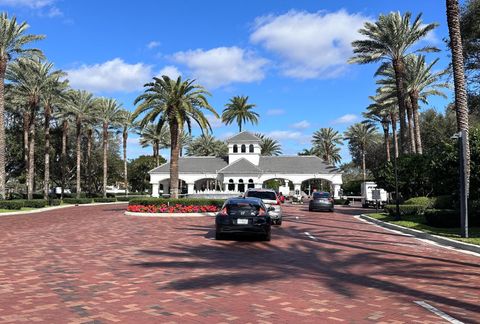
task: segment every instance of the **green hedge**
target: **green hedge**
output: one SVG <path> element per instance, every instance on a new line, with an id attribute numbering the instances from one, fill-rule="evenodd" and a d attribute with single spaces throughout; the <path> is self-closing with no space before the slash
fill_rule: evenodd
<path id="1" fill-rule="evenodd" d="M 48 202 L 47 200 L 41 199 L 33 199 L 31 200 L 24 200 L 23 202 L 23 206 L 29 208 L 42 208 L 46 206 L 47 206 Z"/>
<path id="2" fill-rule="evenodd" d="M 24 202 L 21 200 L 0 200 L 0 209 L 15 210 L 19 210 L 24 206 Z"/>
<path id="3" fill-rule="evenodd" d="M 427 197 L 415 197 L 409 199 L 404 202 L 405 205 L 418 205 L 425 206 L 425 208 L 432 208 L 434 203 L 434 199 Z"/>
<path id="4" fill-rule="evenodd" d="M 114 198 L 105 198 L 101 197 L 103 198 L 93 198 L 93 201 L 96 203 L 107 203 L 116 202 L 116 199 Z"/>
<path id="5" fill-rule="evenodd" d="M 416 215 L 423 215 L 426 209 L 426 207 L 422 205 L 406 205 L 404 204 L 399 206 L 400 214 L 403 215 L 407 216 Z M 395 216 L 396 212 L 396 205 L 386 205 L 385 207 L 385 211 L 389 213 L 391 216 Z"/>
<path id="6" fill-rule="evenodd" d="M 64 203 L 69 204 L 88 204 L 92 202 L 92 199 L 90 198 L 64 198 L 63 201 Z"/>
<path id="7" fill-rule="evenodd" d="M 351 202 L 347 199 L 334 199 L 334 204 L 337 205 L 349 205 L 350 203 Z"/>
<path id="8" fill-rule="evenodd" d="M 459 227 L 460 225 L 460 216 L 458 211 L 450 209 L 430 209 L 425 211 L 425 214 L 424 214 L 426 222 L 429 226 L 442 228 L 446 228 Z"/>
<path id="9" fill-rule="evenodd" d="M 48 201 L 48 204 L 51 206 L 57 206 L 61 205 L 62 201 L 59 199 L 52 199 Z"/>
<path id="10" fill-rule="evenodd" d="M 452 209 L 455 207 L 453 197 L 449 195 L 442 195 L 444 196 L 440 196 L 434 197 L 432 198 L 433 202 L 432 208 L 437 209 Z"/>
<path id="11" fill-rule="evenodd" d="M 142 199 L 149 198 L 148 196 L 144 196 L 135 195 L 131 196 L 118 196 L 116 197 L 117 201 L 120 201 L 125 202 L 129 201 L 133 199 Z"/>
<path id="12" fill-rule="evenodd" d="M 219 207 L 219 208 L 223 206 L 225 199 L 219 199 L 185 198 L 174 199 L 160 198 L 137 198 L 129 200 L 129 205 L 138 205 L 147 206 L 151 205 L 158 206 L 163 204 L 174 205 L 179 204 L 185 206 L 193 205 L 194 206 L 206 206 L 211 205 Z"/>

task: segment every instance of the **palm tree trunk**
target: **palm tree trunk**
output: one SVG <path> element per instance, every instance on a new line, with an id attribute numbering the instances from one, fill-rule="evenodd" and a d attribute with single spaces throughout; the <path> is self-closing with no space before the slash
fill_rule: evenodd
<path id="1" fill-rule="evenodd" d="M 34 186 L 35 174 L 35 120 L 35 113 L 36 103 L 32 105 L 30 116 L 29 135 L 28 161 L 28 166 L 27 199 L 29 200 L 33 199 Z"/>
<path id="2" fill-rule="evenodd" d="M 179 124 L 175 121 L 170 123 L 171 139 L 171 143 L 170 166 L 170 189 L 172 198 L 177 199 L 179 194 L 179 169 L 178 165 L 179 155 L 178 135 L 179 131 Z"/>
<path id="3" fill-rule="evenodd" d="M 103 123 L 103 196 L 105 199 L 107 195 L 106 190 L 107 185 L 108 167 L 107 159 L 108 151 L 108 125 L 107 123 Z"/>
<path id="4" fill-rule="evenodd" d="M 28 159 L 29 139 L 29 135 L 30 115 L 28 108 L 23 114 L 23 139 L 24 159 L 26 174 L 28 173 Z"/>
<path id="5" fill-rule="evenodd" d="M 408 149 L 407 144 L 407 135 L 406 131 L 407 129 L 405 117 L 406 108 L 405 105 L 405 96 L 404 81 L 405 67 L 403 62 L 400 58 L 392 61 L 395 74 L 395 78 L 397 91 L 397 95 L 400 124 L 400 138 L 399 142 L 401 149 L 403 153 L 407 153 Z"/>
<path id="6" fill-rule="evenodd" d="M 412 104 L 409 97 L 406 97 L 406 105 L 405 103 L 407 113 L 408 129 L 408 138 L 409 152 L 412 153 L 416 153 L 415 136 L 414 128 L 413 115 L 412 108 Z"/>
<path id="7" fill-rule="evenodd" d="M 125 195 L 128 196 L 128 173 L 127 154 L 127 148 L 128 134 L 128 130 L 126 126 L 123 130 L 123 149 L 124 169 L 124 179 L 125 191 Z"/>
<path id="8" fill-rule="evenodd" d="M 64 120 L 62 124 L 62 144 L 61 159 L 62 163 L 61 168 L 62 177 L 61 198 L 62 200 L 64 196 L 64 191 L 66 183 L 66 167 L 67 161 L 66 157 L 67 153 L 67 145 L 68 125 L 68 121 Z"/>
<path id="9" fill-rule="evenodd" d="M 423 153 L 423 149 L 422 145 L 420 128 L 419 111 L 418 98 L 418 94 L 414 92 L 410 92 L 410 98 L 412 105 L 413 118 L 414 126 L 415 139 L 416 149 L 416 153 L 422 155 Z"/>
<path id="10" fill-rule="evenodd" d="M 363 178 L 363 182 L 367 181 L 366 180 L 366 166 L 365 151 L 365 147 L 366 146 L 362 145 L 362 164 Z"/>
<path id="11" fill-rule="evenodd" d="M 81 125 L 82 127 L 81 120 L 77 117 L 76 126 L 76 178 L 76 197 L 80 199 L 81 185 Z"/>
<path id="12" fill-rule="evenodd" d="M 155 153 L 154 153 L 156 161 L 156 166 L 158 167 L 160 164 L 160 155 L 159 153 L 160 149 L 159 145 L 160 146 L 159 142 L 156 142 L 154 145 L 154 149 Z"/>
<path id="13" fill-rule="evenodd" d="M 4 199 L 6 196 L 6 191 L 5 187 L 6 181 L 5 162 L 6 144 L 5 134 L 4 107 L 4 85 L 5 75 L 7 64 L 6 60 L 1 60 L 0 63 L 0 199 Z"/>
<path id="14" fill-rule="evenodd" d="M 91 194 L 93 192 L 92 169 L 91 170 L 92 154 L 93 135 L 93 131 L 90 127 L 87 131 L 87 179 L 88 185 L 87 183 L 88 191 Z"/>
<path id="15" fill-rule="evenodd" d="M 465 161 L 467 177 L 467 196 L 469 191 L 470 161 L 469 128 L 469 121 L 467 101 L 467 96 L 465 83 L 464 64 L 462 41 L 460 30 L 459 10 L 458 1 L 456 0 L 446 0 L 447 17 L 450 39 L 450 46 L 452 54 L 452 61 L 454 78 L 455 98 L 455 103 L 457 122 L 457 127 L 458 131 L 465 131 L 467 137 L 464 139 L 466 146 L 466 152 Z"/>
<path id="16" fill-rule="evenodd" d="M 45 153 L 44 168 L 44 199 L 48 199 L 50 186 L 50 130 L 50 126 L 51 108 L 49 104 L 46 104 L 44 108 L 44 133 L 45 140 L 44 149 Z"/>
<path id="17" fill-rule="evenodd" d="M 395 114 L 391 114 L 392 132 L 393 143 L 394 149 L 394 154 L 395 158 L 398 158 L 399 156 L 398 137 L 397 134 L 397 122 L 395 116 Z"/>
<path id="18" fill-rule="evenodd" d="M 389 124 L 388 122 L 384 122 L 383 121 L 382 126 L 384 133 L 384 142 L 386 155 L 386 159 L 389 163 L 391 159 L 390 154 L 390 147 L 389 128 Z"/>

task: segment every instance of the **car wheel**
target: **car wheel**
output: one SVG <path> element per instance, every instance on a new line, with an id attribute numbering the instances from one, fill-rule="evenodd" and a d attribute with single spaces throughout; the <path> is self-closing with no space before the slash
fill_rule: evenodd
<path id="1" fill-rule="evenodd" d="M 334 209 L 330 209 L 330 212 L 334 212 Z"/>
<path id="2" fill-rule="evenodd" d="M 225 235 L 221 233 L 217 232 L 215 234 L 215 239 L 218 240 L 223 240 L 225 237 Z"/>
<path id="3" fill-rule="evenodd" d="M 279 226 L 281 226 L 282 222 L 282 220 L 277 220 L 276 224 Z"/>
<path id="4" fill-rule="evenodd" d="M 310 206 L 309 208 L 309 212 L 312 212 L 313 210 Z"/>
<path id="5" fill-rule="evenodd" d="M 271 232 L 269 232 L 263 236 L 263 241 L 270 241 L 271 239 Z"/>

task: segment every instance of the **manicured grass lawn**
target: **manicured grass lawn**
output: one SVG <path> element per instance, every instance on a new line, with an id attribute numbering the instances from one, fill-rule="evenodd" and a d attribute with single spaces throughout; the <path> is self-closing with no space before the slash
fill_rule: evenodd
<path id="1" fill-rule="evenodd" d="M 376 213 L 372 214 L 367 214 L 367 216 L 383 221 L 410 228 L 441 236 L 447 237 L 456 240 L 478 245 L 480 245 L 480 227 L 469 227 L 469 238 L 460 238 L 460 228 L 438 228 L 429 226 L 425 224 L 425 220 L 423 216 L 404 216 L 404 219 L 399 221 L 395 221 L 393 217 L 385 213 Z"/>
<path id="2" fill-rule="evenodd" d="M 0 213 L 16 212 L 21 211 L 28 211 L 36 209 L 37 208 L 34 208 L 22 207 L 21 210 L 14 210 L 4 209 L 0 209 Z"/>

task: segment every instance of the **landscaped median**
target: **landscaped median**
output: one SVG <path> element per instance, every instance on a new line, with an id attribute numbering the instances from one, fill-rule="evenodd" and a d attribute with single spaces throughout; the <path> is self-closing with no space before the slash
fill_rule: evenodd
<path id="1" fill-rule="evenodd" d="M 166 217 L 189 217 L 210 216 L 214 216 L 219 210 L 224 203 L 224 199 L 194 199 L 186 198 L 176 199 L 154 198 L 145 198 L 141 199 L 134 199 L 130 201 L 125 214 L 129 216 Z"/>

